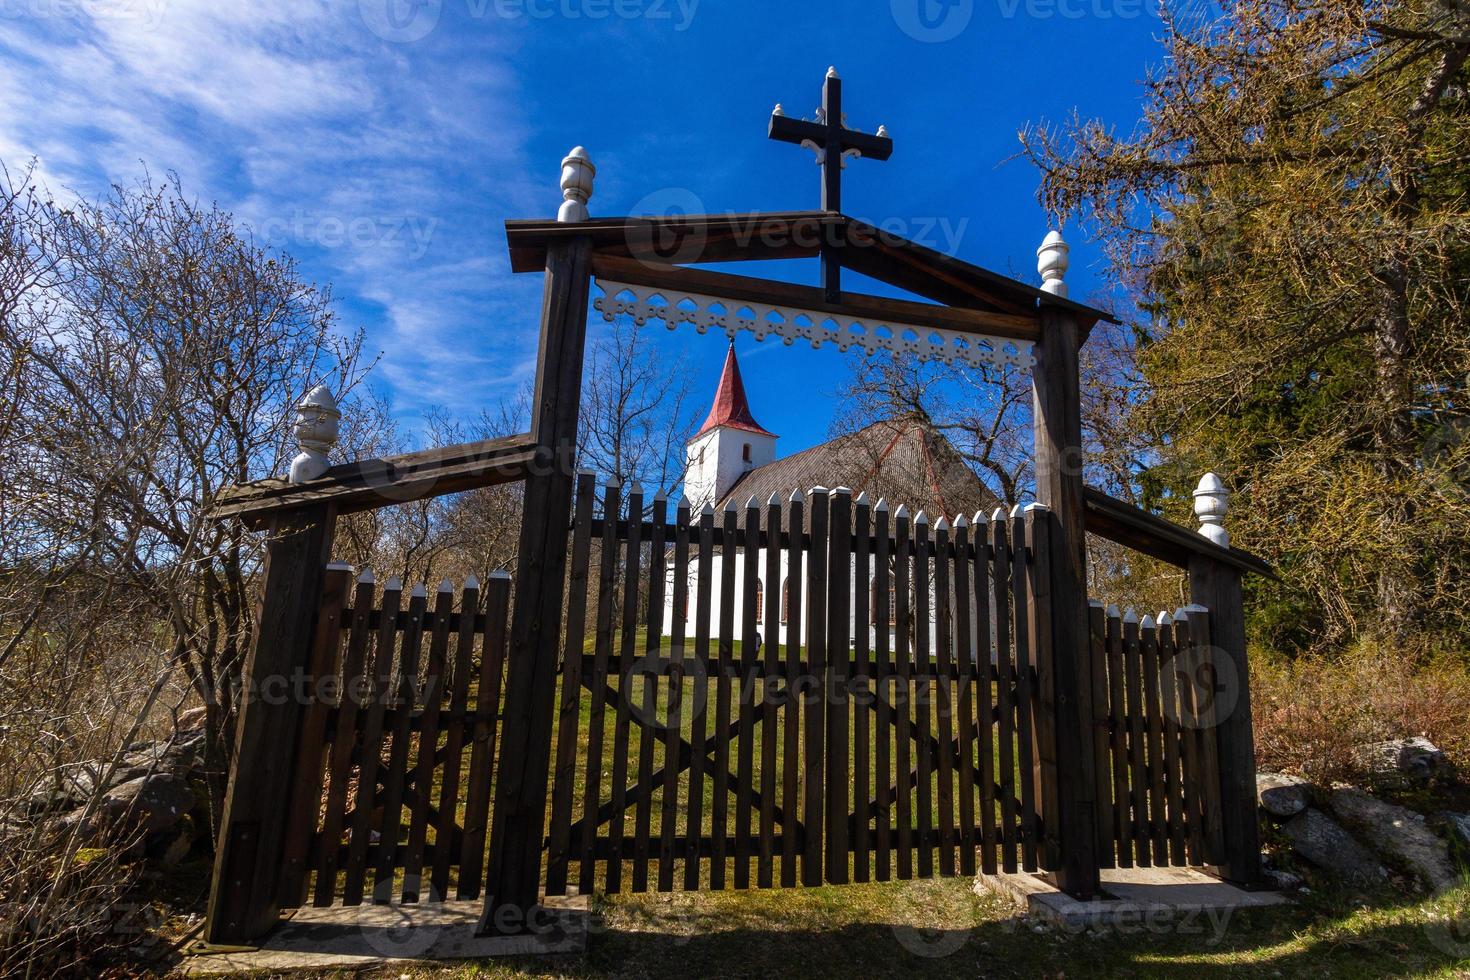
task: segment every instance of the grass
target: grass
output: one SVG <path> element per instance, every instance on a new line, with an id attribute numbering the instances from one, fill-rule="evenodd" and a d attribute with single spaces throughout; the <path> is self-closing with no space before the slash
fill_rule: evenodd
<path id="1" fill-rule="evenodd" d="M 778 891 L 626 896 L 596 900 L 592 935 L 586 955 L 388 968 L 376 975 L 418 977 L 837 977 L 1174 977 L 1202 980 L 1213 977 L 1470 977 L 1470 933 L 1461 933 L 1459 956 L 1438 918 L 1470 915 L 1470 888 L 1422 902 L 1386 894 L 1368 898 L 1329 890 L 1301 896 L 1296 907 L 1233 917 L 1218 926 L 1206 920 L 1174 930 L 1073 934 L 1053 929 L 1037 931 L 1004 900 L 975 894 L 965 878 Z"/>

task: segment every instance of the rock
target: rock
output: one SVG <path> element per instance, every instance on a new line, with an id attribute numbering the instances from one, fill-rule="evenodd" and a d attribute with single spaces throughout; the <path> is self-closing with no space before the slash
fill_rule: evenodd
<path id="1" fill-rule="evenodd" d="M 193 848 L 198 836 L 195 824 L 191 819 L 184 819 L 167 832 L 156 834 L 148 839 L 146 851 L 148 856 L 167 867 L 172 867 L 184 860 Z"/>
<path id="2" fill-rule="evenodd" d="M 1447 832 L 1457 847 L 1470 854 L 1470 814 L 1446 812 L 1439 816 Z"/>
<path id="3" fill-rule="evenodd" d="M 1319 810 L 1309 807 L 1282 825 L 1281 831 L 1291 842 L 1296 853 L 1311 863 L 1334 872 L 1351 883 L 1363 885 L 1376 885 L 1385 882 L 1389 874 L 1372 853 L 1328 816 Z"/>
<path id="4" fill-rule="evenodd" d="M 115 838 L 139 834 L 150 835 L 168 831 L 181 821 L 195 806 L 195 795 L 187 780 L 171 773 L 158 773 L 139 777 L 108 790 L 83 828 L 83 839 Z M 86 819 L 86 806 L 82 806 L 62 818 L 60 826 L 69 830 Z"/>
<path id="5" fill-rule="evenodd" d="M 1426 738 L 1416 737 L 1375 743 L 1363 747 L 1359 752 L 1359 759 L 1366 768 L 1377 777 L 1423 784 L 1453 774 L 1453 767 L 1444 752 Z"/>
<path id="6" fill-rule="evenodd" d="M 1447 844 L 1428 828 L 1422 817 L 1408 809 L 1381 801 L 1357 789 L 1347 788 L 1334 791 L 1329 799 L 1333 814 L 1350 827 L 1362 834 L 1380 851 L 1409 869 L 1425 884 L 1436 891 L 1454 887 L 1460 881 L 1450 858 Z"/>
<path id="7" fill-rule="evenodd" d="M 1272 883 L 1273 887 L 1281 891 L 1290 891 L 1301 887 L 1304 883 L 1304 878 L 1292 872 L 1276 869 L 1266 869 L 1265 873 Z"/>
<path id="8" fill-rule="evenodd" d="M 1276 773 L 1259 773 L 1256 778 L 1258 798 L 1261 807 L 1277 818 L 1288 818 L 1296 815 L 1306 809 L 1310 802 L 1311 783 L 1298 777 Z"/>
<path id="9" fill-rule="evenodd" d="M 204 706 L 197 706 L 181 713 L 176 720 L 176 729 L 180 732 L 202 732 L 206 725 L 208 709 Z"/>

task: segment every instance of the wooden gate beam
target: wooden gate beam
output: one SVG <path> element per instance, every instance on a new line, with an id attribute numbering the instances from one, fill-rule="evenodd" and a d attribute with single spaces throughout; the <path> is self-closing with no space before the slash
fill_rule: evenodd
<path id="1" fill-rule="evenodd" d="M 548 247 L 532 436 L 539 446 L 538 460 L 526 482 L 502 730 L 501 769 L 496 783 L 484 907 L 479 934 L 514 933 L 524 930 L 538 899 L 543 830 L 545 825 L 552 729 L 556 706 L 557 680 L 568 553 L 567 533 L 573 505 L 575 455 L 591 271 L 592 240 L 581 235 Z"/>
<path id="2" fill-rule="evenodd" d="M 1036 499 L 1051 511 L 1049 526 L 1049 591 L 1052 630 L 1049 650 L 1039 648 L 1041 723 L 1051 725 L 1055 736 L 1044 745 L 1052 758 L 1043 760 L 1043 812 L 1057 814 L 1055 823 L 1044 827 L 1049 867 L 1059 888 L 1080 899 L 1090 899 L 1100 887 L 1095 837 L 1096 811 L 1088 615 L 1086 581 L 1083 464 L 1078 358 L 1079 332 L 1075 314 L 1059 307 L 1042 307 L 1042 342 L 1037 345 L 1033 384 Z"/>
<path id="3" fill-rule="evenodd" d="M 296 774 L 297 740 L 307 699 L 294 680 L 306 670 L 334 534 L 336 511 L 329 504 L 278 513 L 271 520 L 256 634 L 244 670 L 244 685 L 230 761 L 230 772 L 208 904 L 206 938 L 211 944 L 241 944 L 260 938 L 279 922 L 281 855 Z"/>

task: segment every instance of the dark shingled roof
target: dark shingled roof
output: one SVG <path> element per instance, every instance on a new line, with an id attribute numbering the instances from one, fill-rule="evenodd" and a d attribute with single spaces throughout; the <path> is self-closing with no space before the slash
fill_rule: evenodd
<path id="1" fill-rule="evenodd" d="M 743 476 L 716 506 L 717 511 L 732 501 L 742 508 L 752 495 L 763 507 L 774 493 L 785 504 L 794 489 L 804 493 L 815 486 L 851 488 L 854 498 L 866 491 L 873 505 L 885 498 L 893 512 L 905 504 L 913 515 L 923 509 L 933 522 L 944 516 L 952 521 L 961 514 L 971 519 L 978 511 L 988 515 L 1000 504 L 942 434 L 915 418 L 878 421 L 865 428 L 753 470 Z"/>

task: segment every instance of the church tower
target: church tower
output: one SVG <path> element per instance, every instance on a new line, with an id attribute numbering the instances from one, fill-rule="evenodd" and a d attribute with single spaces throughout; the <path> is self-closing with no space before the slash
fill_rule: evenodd
<path id="1" fill-rule="evenodd" d="M 687 446 L 685 492 L 695 515 L 706 503 L 717 504 L 746 473 L 774 461 L 777 436 L 759 425 L 751 414 L 733 342 L 729 348 L 712 407 L 706 420 Z"/>

